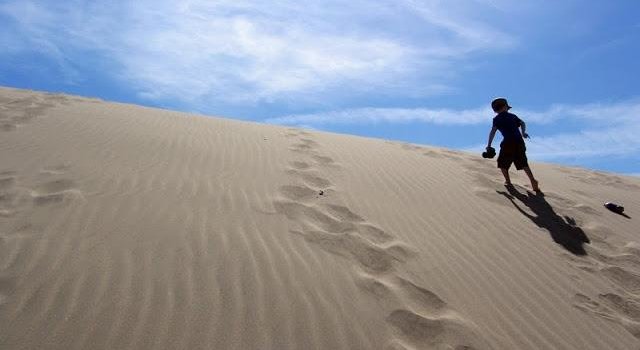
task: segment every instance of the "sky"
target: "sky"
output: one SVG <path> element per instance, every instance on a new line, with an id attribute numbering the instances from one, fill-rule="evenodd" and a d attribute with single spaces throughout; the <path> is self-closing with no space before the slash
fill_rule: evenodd
<path id="1" fill-rule="evenodd" d="M 514 113 L 527 122 L 529 159 L 640 176 L 640 2 L 636 0 L 444 0 L 309 0 L 305 1 L 185 0 L 90 1 L 0 0 L 0 86 L 59 92 L 196 113 L 466 150 L 480 153 L 486 145 L 493 115 L 489 102 L 496 97 L 507 97 Z"/>

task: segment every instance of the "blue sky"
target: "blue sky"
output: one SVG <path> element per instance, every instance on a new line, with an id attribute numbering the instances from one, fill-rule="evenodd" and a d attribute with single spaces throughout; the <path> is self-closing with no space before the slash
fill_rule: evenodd
<path id="1" fill-rule="evenodd" d="M 526 121 L 532 139 L 528 145 L 530 159 L 630 174 L 640 174 L 640 64 L 640 3 L 636 0 L 595 1 L 591 0 L 544 1 L 524 0 L 434 0 L 266 1 L 220 0 L 58 1 L 0 0 L 0 60 L 0 85 L 73 94 L 247 120 L 299 126 L 480 152 L 485 144 L 493 115 L 488 105 L 495 96 L 507 96 L 516 114 Z"/>

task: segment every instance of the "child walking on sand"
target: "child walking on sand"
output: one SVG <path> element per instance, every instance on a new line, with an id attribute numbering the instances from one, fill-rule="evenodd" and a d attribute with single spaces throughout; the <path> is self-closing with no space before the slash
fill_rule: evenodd
<path id="1" fill-rule="evenodd" d="M 492 149 L 491 145 L 497 129 L 502 134 L 503 140 L 500 144 L 500 152 L 497 160 L 498 168 L 500 168 L 505 179 L 505 186 L 512 186 L 508 170 L 513 162 L 517 170 L 524 170 L 530 180 L 532 188 L 536 192 L 540 191 L 538 183 L 529 167 L 526 155 L 526 146 L 523 138 L 530 138 L 526 131 L 526 124 L 514 114 L 508 112 L 511 108 L 505 98 L 495 98 L 491 104 L 492 108 L 497 115 L 493 119 L 493 125 L 489 135 L 487 151 Z"/>

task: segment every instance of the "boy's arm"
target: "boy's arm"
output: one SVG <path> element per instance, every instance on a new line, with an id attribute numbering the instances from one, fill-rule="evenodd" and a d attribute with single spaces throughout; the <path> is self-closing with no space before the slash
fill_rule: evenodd
<path id="1" fill-rule="evenodd" d="M 497 129 L 494 125 L 491 130 L 489 134 L 488 143 L 487 148 L 490 148 L 494 137 L 497 130 Z"/>
<path id="2" fill-rule="evenodd" d="M 529 136 L 526 132 L 526 124 L 525 122 L 521 120 L 520 123 L 522 124 L 520 125 L 522 136 L 525 138 L 529 138 Z"/>

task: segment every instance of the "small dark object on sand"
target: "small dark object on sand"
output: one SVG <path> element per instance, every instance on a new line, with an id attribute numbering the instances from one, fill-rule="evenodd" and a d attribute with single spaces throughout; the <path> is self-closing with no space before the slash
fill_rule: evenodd
<path id="1" fill-rule="evenodd" d="M 319 195 L 323 195 L 324 193 L 323 189 L 322 191 L 321 189 L 319 192 Z"/>
<path id="2" fill-rule="evenodd" d="M 619 214 L 623 214 L 624 210 L 624 207 L 620 205 L 610 202 L 606 202 L 604 205 L 606 208 L 614 212 Z"/>

